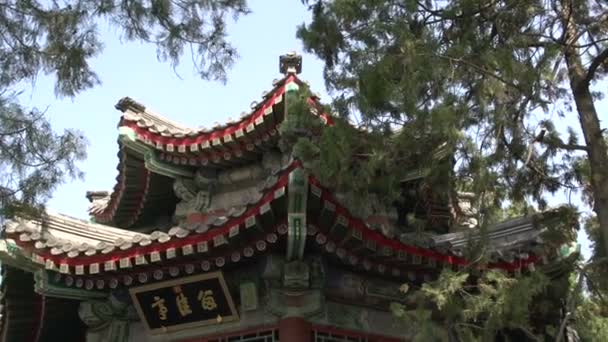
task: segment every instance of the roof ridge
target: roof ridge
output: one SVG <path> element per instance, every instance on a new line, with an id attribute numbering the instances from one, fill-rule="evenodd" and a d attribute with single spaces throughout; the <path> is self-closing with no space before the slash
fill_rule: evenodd
<path id="1" fill-rule="evenodd" d="M 125 236 L 132 237 L 136 235 L 148 235 L 142 233 L 130 231 L 130 230 L 118 228 L 94 222 L 90 222 L 84 219 L 81 219 L 67 215 L 58 213 L 48 210 L 47 209 L 45 213 L 51 221 L 51 223 L 59 224 L 59 220 L 67 221 L 75 225 L 71 227 L 75 227 L 81 230 L 86 230 L 87 228 L 98 229 L 97 234 L 100 230 L 117 236 Z M 38 222 L 41 220 L 37 219 L 35 220 L 28 220 L 31 221 Z"/>
<path id="2" fill-rule="evenodd" d="M 196 129 L 187 126 L 179 123 L 164 116 L 154 111 L 152 111 L 147 109 L 142 113 L 139 114 L 144 117 L 152 120 L 156 120 L 160 121 L 167 126 L 172 126 L 172 128 L 178 129 L 183 131 L 196 130 Z"/>
<path id="3" fill-rule="evenodd" d="M 141 119 L 153 121 L 156 124 L 160 124 L 184 132 L 190 131 L 194 129 L 170 119 L 156 112 L 149 109 L 144 105 L 127 96 L 120 99 L 115 106 L 115 108 L 123 112 L 123 118 L 130 120 L 137 121 Z"/>
<path id="4" fill-rule="evenodd" d="M 196 127 L 191 127 L 181 124 L 166 117 L 154 111 L 150 110 L 144 105 L 136 101 L 129 97 L 124 97 L 118 101 L 115 107 L 124 113 L 123 118 L 129 121 L 135 121 L 146 120 L 149 122 L 144 125 L 158 131 L 158 133 L 163 133 L 162 129 L 158 129 L 158 125 L 162 125 L 169 129 L 168 135 L 179 134 L 187 134 L 193 132 L 205 132 L 210 130 L 202 126 Z M 249 111 L 241 113 L 241 118 L 234 120 L 229 116 L 224 123 L 215 123 L 211 131 L 228 127 L 237 124 L 247 117 L 253 114 L 269 97 L 269 95 L 276 91 L 280 86 L 284 85 L 287 80 L 292 79 L 302 82 L 294 75 L 289 75 L 281 78 L 273 80 L 272 89 L 269 91 L 264 91 L 262 95 L 263 101 L 259 102 L 253 101 L 252 105 Z"/>

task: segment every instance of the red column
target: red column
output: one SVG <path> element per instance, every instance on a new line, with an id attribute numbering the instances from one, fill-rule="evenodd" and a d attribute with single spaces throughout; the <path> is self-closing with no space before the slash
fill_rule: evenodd
<path id="1" fill-rule="evenodd" d="M 279 340 L 282 342 L 311 342 L 311 324 L 303 318 L 299 317 L 287 317 L 289 318 L 284 318 L 279 321 Z"/>

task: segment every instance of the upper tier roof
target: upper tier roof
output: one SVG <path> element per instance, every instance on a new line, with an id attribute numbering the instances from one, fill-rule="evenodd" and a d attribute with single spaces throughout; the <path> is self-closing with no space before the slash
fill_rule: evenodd
<path id="1" fill-rule="evenodd" d="M 218 124 L 211 128 L 190 128 L 170 120 L 148 109 L 143 105 L 127 97 L 120 100 L 116 106 L 123 113 L 119 122 L 119 158 L 117 182 L 112 192 L 89 191 L 87 196 L 91 202 L 89 213 L 98 222 L 125 228 L 141 226 L 150 223 L 151 217 L 147 217 L 146 213 L 171 212 L 176 203 L 171 186 L 174 176 L 192 176 L 192 169 L 202 166 L 219 169 L 229 168 L 247 163 L 259 158 L 263 152 L 276 144 L 278 140 L 278 126 L 284 119 L 284 97 L 287 90 L 296 89 L 304 83 L 294 75 L 290 74 L 282 78 L 274 81 L 270 90 L 263 92 L 261 102 L 252 102 L 250 111 L 241 114 L 241 118 L 222 125 Z M 327 118 L 326 114 L 313 111 L 313 113 Z"/>
<path id="2" fill-rule="evenodd" d="M 140 104 L 129 98 L 123 98 L 115 107 L 123 112 L 119 127 L 121 134 L 129 135 L 131 139 L 151 147 L 158 152 L 161 160 L 179 165 L 204 166 L 210 165 L 223 166 L 230 166 L 250 159 L 251 155 L 259 151 L 277 135 L 277 125 L 284 120 L 284 96 L 288 88 L 293 87 L 297 88 L 301 81 L 294 75 L 289 75 L 279 80 L 275 80 L 271 89 L 263 93 L 260 102 L 252 102 L 250 111 L 242 113 L 239 120 L 231 120 L 224 124 L 217 124 L 211 128 L 188 128 L 163 117 L 147 109 L 144 105 Z"/>

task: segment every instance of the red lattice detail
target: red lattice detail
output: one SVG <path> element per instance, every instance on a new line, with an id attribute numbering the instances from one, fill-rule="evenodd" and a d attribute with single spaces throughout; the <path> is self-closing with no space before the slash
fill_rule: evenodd
<path id="1" fill-rule="evenodd" d="M 278 326 L 260 326 L 254 328 L 232 332 L 219 334 L 191 339 L 183 340 L 178 342 L 278 342 Z"/>
<path id="2" fill-rule="evenodd" d="M 313 326 L 312 341 L 315 342 L 399 342 L 406 341 L 401 339 L 373 334 L 357 331 L 339 329 L 334 327 L 326 326 Z"/>

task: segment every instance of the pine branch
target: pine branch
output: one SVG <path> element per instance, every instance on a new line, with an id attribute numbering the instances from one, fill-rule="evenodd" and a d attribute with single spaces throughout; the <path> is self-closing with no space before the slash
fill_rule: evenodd
<path id="1" fill-rule="evenodd" d="M 581 87 L 588 86 L 591 81 L 594 77 L 597 70 L 601 64 L 608 61 L 608 47 L 599 54 L 594 58 L 589 66 L 587 71 L 585 77 L 578 86 Z"/>
<path id="2" fill-rule="evenodd" d="M 462 58 L 455 58 L 450 56 L 435 54 L 429 56 L 432 57 L 436 57 L 467 66 L 479 72 L 484 75 L 494 78 L 506 85 L 515 89 L 516 89 L 522 93 L 525 93 L 524 89 L 517 85 L 505 79 L 499 75 L 478 65 L 466 60 Z"/>
<path id="3" fill-rule="evenodd" d="M 538 135 L 531 141 L 528 147 L 527 156 L 524 165 L 528 166 L 529 163 L 531 159 L 533 151 L 533 146 L 535 142 L 541 142 L 543 139 L 546 132 L 545 128 L 544 130 L 543 128 Z"/>
<path id="4" fill-rule="evenodd" d="M 578 281 L 576 287 L 572 291 L 572 293 L 568 299 L 566 305 L 566 309 L 567 311 L 560 325 L 559 331 L 555 341 L 560 342 L 562 341 L 567 323 L 571 318 L 573 312 L 575 311 L 576 305 L 577 294 L 581 292 L 583 285 L 583 281 L 585 278 L 586 272 L 588 268 L 595 264 L 600 264 L 606 261 L 606 258 L 603 258 L 587 264 L 579 268 L 580 273 Z"/>
<path id="5" fill-rule="evenodd" d="M 590 290 L 592 290 L 595 295 L 598 296 L 599 300 L 603 303 L 608 306 L 608 301 L 602 294 L 601 289 L 600 291 L 598 285 L 596 285 L 594 280 L 589 276 L 589 274 L 581 270 L 582 275 L 584 276 L 589 286 Z"/>
<path id="6" fill-rule="evenodd" d="M 549 146 L 565 150 L 574 151 L 578 150 L 579 151 L 588 151 L 589 149 L 587 146 L 583 145 L 571 144 L 567 144 L 561 141 L 557 141 L 555 142 L 547 143 Z"/>

